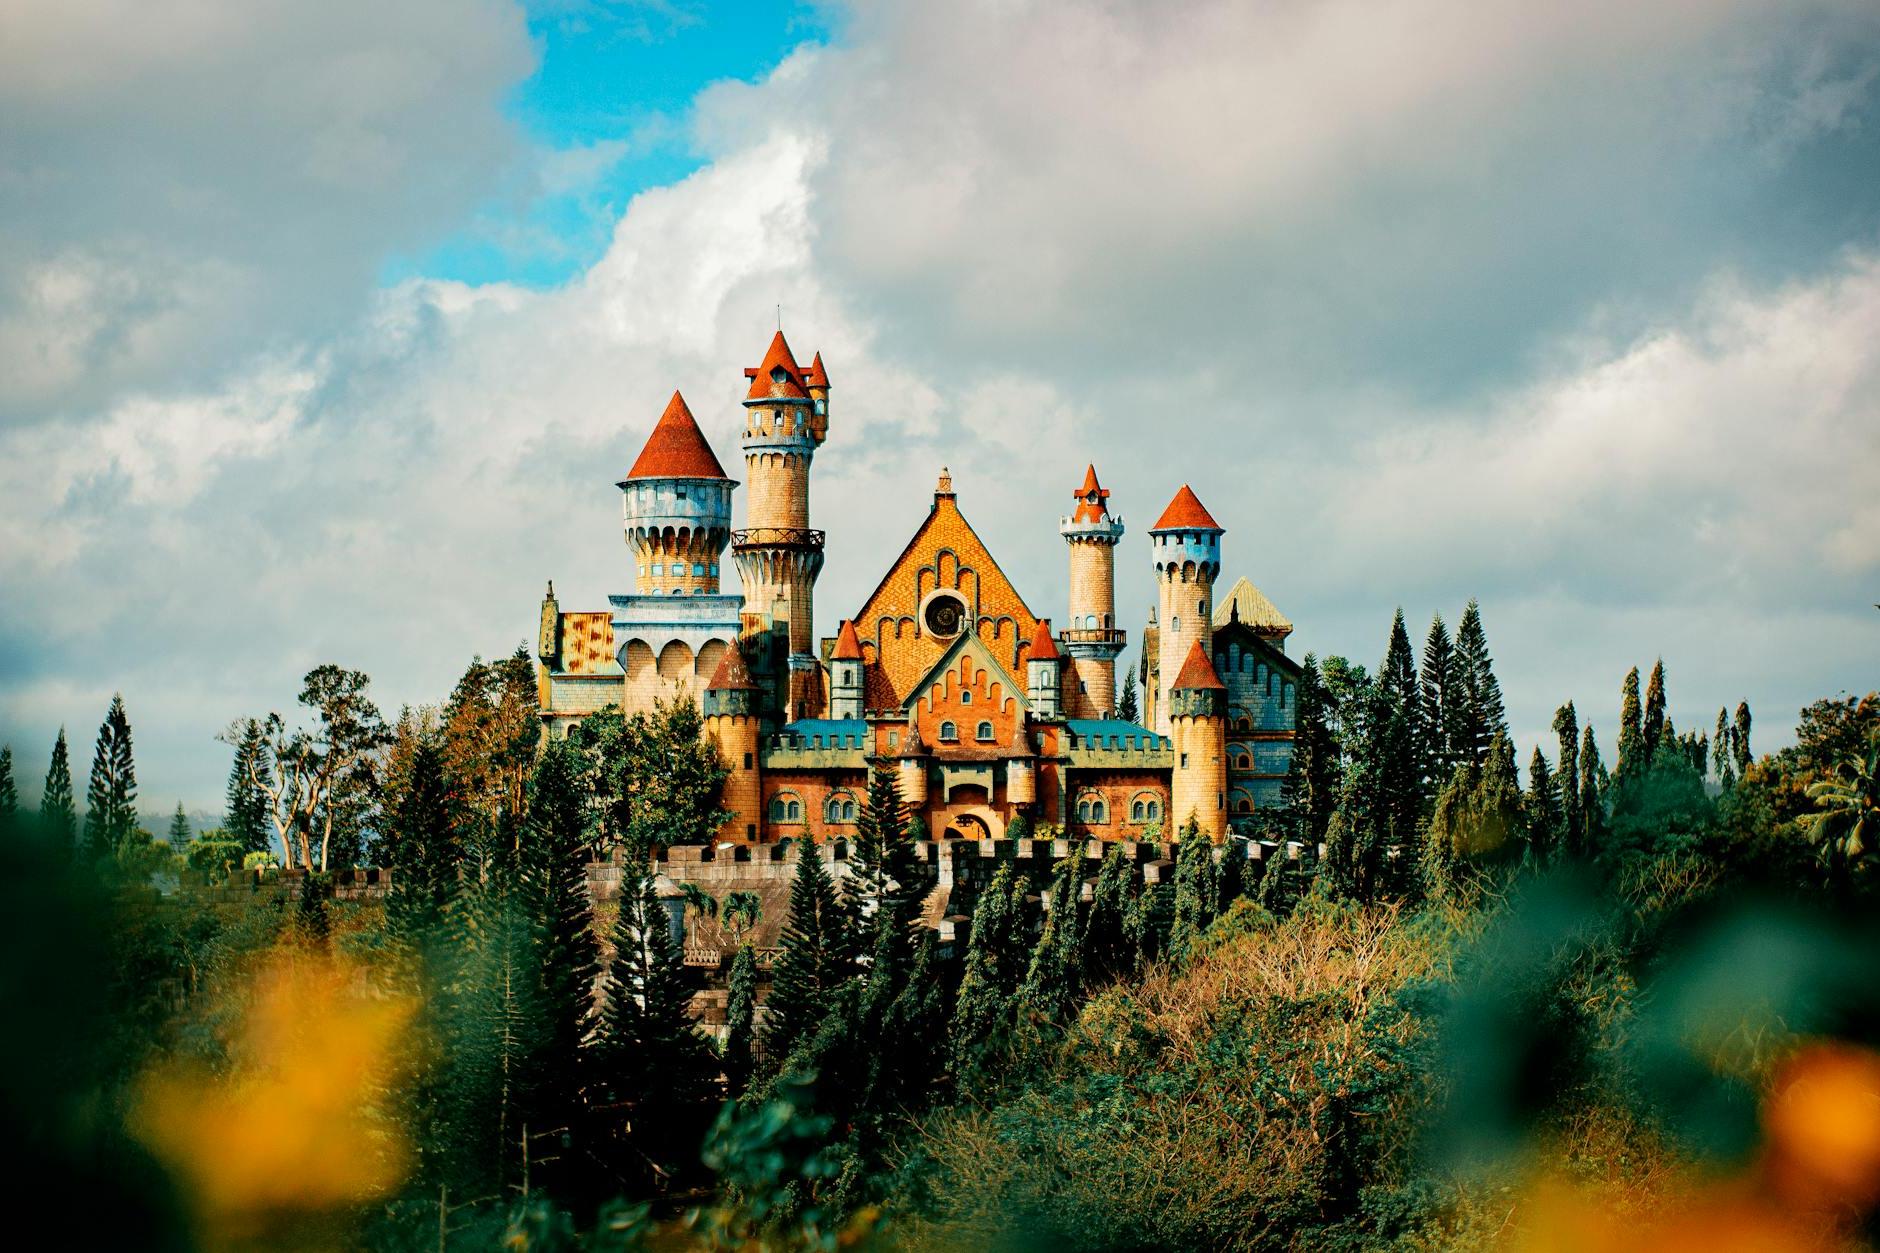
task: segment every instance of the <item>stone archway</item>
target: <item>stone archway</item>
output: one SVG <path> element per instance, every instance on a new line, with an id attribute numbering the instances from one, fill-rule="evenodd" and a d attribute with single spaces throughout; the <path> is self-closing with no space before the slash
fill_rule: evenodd
<path id="1" fill-rule="evenodd" d="M 1005 826 L 990 808 L 975 807 L 946 813 L 941 828 L 941 838 L 948 840 L 982 840 L 1001 838 Z"/>

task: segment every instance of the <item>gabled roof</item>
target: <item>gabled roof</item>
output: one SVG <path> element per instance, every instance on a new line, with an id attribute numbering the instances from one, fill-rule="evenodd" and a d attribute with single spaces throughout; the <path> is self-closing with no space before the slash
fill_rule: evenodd
<path id="1" fill-rule="evenodd" d="M 972 653 L 974 660 L 989 671 L 995 681 L 999 682 L 1016 702 L 1020 713 L 1028 713 L 1031 708 L 1024 683 L 1014 679 L 1006 664 L 1002 663 L 976 631 L 966 631 L 957 636 L 910 688 L 902 701 L 901 711 L 914 717 L 919 702 L 927 696 L 931 687 L 944 672 L 957 665 L 962 654 Z"/>
<path id="2" fill-rule="evenodd" d="M 863 654 L 853 621 L 845 618 L 841 623 L 837 639 L 830 660 L 862 660 Z"/>
<path id="3" fill-rule="evenodd" d="M 1049 619 L 1040 619 L 1032 637 L 1026 659 L 1028 661 L 1060 660 L 1060 653 L 1054 640 Z"/>
<path id="4" fill-rule="evenodd" d="M 809 368 L 804 374 L 804 382 L 807 387 L 826 389 L 830 386 L 827 373 L 819 351 L 815 355 Z"/>
<path id="5" fill-rule="evenodd" d="M 756 690 L 759 686 L 749 672 L 738 647 L 733 646 L 728 648 L 708 686 L 708 690 L 716 691 L 733 690 Z"/>
<path id="6" fill-rule="evenodd" d="M 1189 653 L 1170 688 L 1171 692 L 1184 690 L 1205 689 L 1225 690 L 1225 686 L 1220 679 L 1205 651 L 1197 639 L 1192 645 Z"/>
<path id="7" fill-rule="evenodd" d="M 726 475 L 680 393 L 675 391 L 665 410 L 623 481 L 656 478 L 682 478 L 727 479 Z"/>
<path id="8" fill-rule="evenodd" d="M 1257 587 L 1244 577 L 1240 577 L 1234 583 L 1225 597 L 1216 602 L 1212 624 L 1218 629 L 1236 620 L 1262 633 L 1275 632 L 1289 635 L 1294 626 Z"/>
<path id="9" fill-rule="evenodd" d="M 1178 491 L 1151 530 L 1223 530 L 1199 500 L 1189 486 L 1185 484 Z"/>
<path id="10" fill-rule="evenodd" d="M 779 398 L 807 399 L 802 371 L 796 361 L 780 329 L 774 336 L 762 362 L 758 367 L 746 368 L 745 375 L 753 381 L 746 400 Z"/>

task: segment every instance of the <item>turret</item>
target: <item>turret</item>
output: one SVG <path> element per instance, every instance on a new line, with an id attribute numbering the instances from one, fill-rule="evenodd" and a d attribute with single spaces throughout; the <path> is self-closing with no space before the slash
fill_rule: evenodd
<path id="1" fill-rule="evenodd" d="M 1211 650 L 1214 582 L 1220 570 L 1220 542 L 1223 530 L 1187 485 L 1183 485 L 1150 531 L 1158 588 L 1158 624 L 1159 691 L 1149 691 L 1151 728 L 1163 734 L 1170 734 L 1170 696 L 1178 671 L 1186 667 L 1176 663 L 1198 645 L 1204 655 Z"/>
<path id="2" fill-rule="evenodd" d="M 837 719 L 862 719 L 864 708 L 863 654 L 853 620 L 844 619 L 841 624 L 829 664 L 830 682 L 830 717 Z"/>
<path id="3" fill-rule="evenodd" d="M 545 711 L 550 707 L 552 693 L 550 672 L 561 667 L 561 617 L 552 581 L 549 580 L 541 607 L 536 668 L 537 678 L 538 708 Z"/>
<path id="4" fill-rule="evenodd" d="M 1126 645 L 1126 634 L 1115 624 L 1114 551 L 1124 532 L 1123 520 L 1110 514 L 1107 507 L 1108 490 L 1102 488 L 1091 464 L 1081 486 L 1072 494 L 1077 503 L 1072 515 L 1061 519 L 1060 532 L 1069 547 L 1069 619 L 1062 637 L 1070 659 L 1064 703 L 1071 716 L 1108 718 L 1113 715 L 1115 696 L 1115 661 Z"/>
<path id="5" fill-rule="evenodd" d="M 1219 842 L 1226 835 L 1226 690 L 1201 644 L 1191 644 L 1184 662 L 1171 682 L 1169 703 L 1171 744 L 1175 753 L 1169 810 L 1170 834 L 1179 835 L 1192 817 L 1206 837 Z"/>
<path id="6" fill-rule="evenodd" d="M 752 677 L 736 644 L 728 648 L 702 698 L 705 733 L 716 741 L 729 771 L 722 792 L 722 804 L 730 814 L 719 832 L 722 839 L 757 840 L 762 813 L 761 764 L 759 754 L 761 689 Z"/>
<path id="7" fill-rule="evenodd" d="M 622 493 L 625 536 L 635 562 L 636 590 L 643 595 L 707 595 L 719 592 L 721 556 L 730 539 L 731 493 L 737 484 L 725 474 L 679 392 L 675 393 L 626 477 L 617 484 Z"/>
<path id="8" fill-rule="evenodd" d="M 747 526 L 732 536 L 744 588 L 744 629 L 747 636 L 781 637 L 773 648 L 787 658 L 787 675 L 772 694 L 787 721 L 822 712 L 821 667 L 813 651 L 813 588 L 823 562 L 824 532 L 809 527 L 809 474 L 814 453 L 826 437 L 829 383 L 818 356 L 810 373 L 798 366 L 780 330 L 774 337 L 762 363 L 744 372 L 752 382 L 743 403 L 748 413 L 742 439 L 748 479 Z"/>
<path id="9" fill-rule="evenodd" d="M 927 802 L 929 753 L 920 735 L 916 720 L 910 716 L 898 755 L 899 789 L 903 803 L 916 813 L 924 808 Z"/>
<path id="10" fill-rule="evenodd" d="M 1040 619 L 1027 652 L 1027 695 L 1033 717 L 1048 719 L 1060 717 L 1062 684 L 1061 665 L 1062 659 L 1053 639 L 1049 619 Z"/>

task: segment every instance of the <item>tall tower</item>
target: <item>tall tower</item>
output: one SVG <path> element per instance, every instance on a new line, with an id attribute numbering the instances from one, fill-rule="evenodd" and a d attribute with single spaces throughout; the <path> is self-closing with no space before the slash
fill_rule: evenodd
<path id="1" fill-rule="evenodd" d="M 829 383 L 818 353 L 809 372 L 799 367 L 779 330 L 760 366 L 745 370 L 752 383 L 744 401 L 748 416 L 742 439 L 749 485 L 747 527 L 733 534 L 732 541 L 744 588 L 744 634 L 762 639 L 757 648 L 774 683 L 771 700 L 786 721 L 819 715 L 824 708 L 820 666 L 813 644 L 813 588 L 823 562 L 824 532 L 809 527 L 809 473 L 815 452 L 826 437 Z"/>
<path id="2" fill-rule="evenodd" d="M 720 560 L 730 538 L 731 492 L 737 484 L 725 474 L 679 392 L 675 392 L 655 428 L 626 477 L 616 485 L 621 489 L 625 536 L 635 561 L 635 591 L 641 595 L 717 595 L 720 583 Z"/>
<path id="3" fill-rule="evenodd" d="M 837 640 L 831 654 L 829 665 L 830 679 L 829 717 L 836 719 L 860 720 L 864 712 L 864 656 L 853 621 L 845 618 L 840 626 Z"/>
<path id="4" fill-rule="evenodd" d="M 703 731 L 715 740 L 729 770 L 722 792 L 722 802 L 729 815 L 719 833 L 722 839 L 757 840 L 762 813 L 762 802 L 759 748 L 760 731 L 759 688 L 744 663 L 739 649 L 734 645 L 727 650 L 702 698 Z"/>
<path id="5" fill-rule="evenodd" d="M 1033 717 L 1053 719 L 1062 716 L 1061 696 L 1064 686 L 1061 670 L 1062 657 L 1051 635 L 1049 619 L 1040 619 L 1027 653 L 1027 694 Z"/>
<path id="6" fill-rule="evenodd" d="M 1091 464 L 1081 487 L 1072 494 L 1078 503 L 1072 515 L 1061 519 L 1060 532 L 1070 549 L 1069 620 L 1062 636 L 1070 661 L 1064 686 L 1065 708 L 1071 717 L 1106 718 L 1113 716 L 1115 696 L 1115 661 L 1126 645 L 1126 633 L 1116 626 L 1114 607 L 1114 552 L 1125 530 L 1122 518 L 1111 516 L 1106 505 L 1109 492 L 1101 487 Z"/>
<path id="7" fill-rule="evenodd" d="M 1170 732 L 1170 697 L 1177 674 L 1193 646 L 1199 645 L 1204 655 L 1212 649 L 1213 584 L 1220 570 L 1220 541 L 1223 531 L 1188 486 L 1182 486 L 1150 531 L 1158 583 L 1158 692 L 1152 693 L 1151 728 L 1164 735 Z"/>
<path id="8" fill-rule="evenodd" d="M 1226 691 L 1201 643 L 1191 644 L 1185 660 L 1172 681 L 1169 701 L 1170 735 L 1176 759 L 1171 775 L 1168 835 L 1178 837 L 1192 816 L 1204 837 L 1218 842 L 1226 837 Z"/>

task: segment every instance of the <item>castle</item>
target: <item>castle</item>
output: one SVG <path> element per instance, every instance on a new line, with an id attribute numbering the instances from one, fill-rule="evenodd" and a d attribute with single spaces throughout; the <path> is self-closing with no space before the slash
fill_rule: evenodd
<path id="1" fill-rule="evenodd" d="M 871 767 L 895 770 L 902 796 L 934 839 L 1000 839 L 1019 813 L 1083 840 L 1150 840 L 1172 836 L 1190 819 L 1217 841 L 1278 805 L 1291 757 L 1297 664 L 1284 653 L 1291 623 L 1244 577 L 1216 602 L 1224 530 L 1185 484 L 1149 530 L 1158 595 L 1141 643 L 1142 722 L 1118 717 L 1115 668 L 1128 640 L 1114 618 L 1115 552 L 1126 530 L 1091 466 L 1058 527 L 1070 557 L 1065 627 L 1033 613 L 960 509 L 950 477 L 942 471 L 927 515 L 863 605 L 821 640 L 814 633 L 814 593 L 826 535 L 810 526 L 810 469 L 829 432 L 830 381 L 820 353 L 803 369 L 779 330 L 759 366 L 745 370 L 746 526 L 732 529 L 732 480 L 677 392 L 619 486 L 636 591 L 610 596 L 606 611 L 562 611 L 550 586 L 541 607 L 538 659 L 539 711 L 551 735 L 563 735 L 582 716 L 613 705 L 631 714 L 677 694 L 696 702 L 729 767 L 721 840 L 754 845 L 812 833 L 827 842 L 853 835 Z M 728 547 L 739 568 L 741 595 L 721 592 L 721 561 Z"/>

